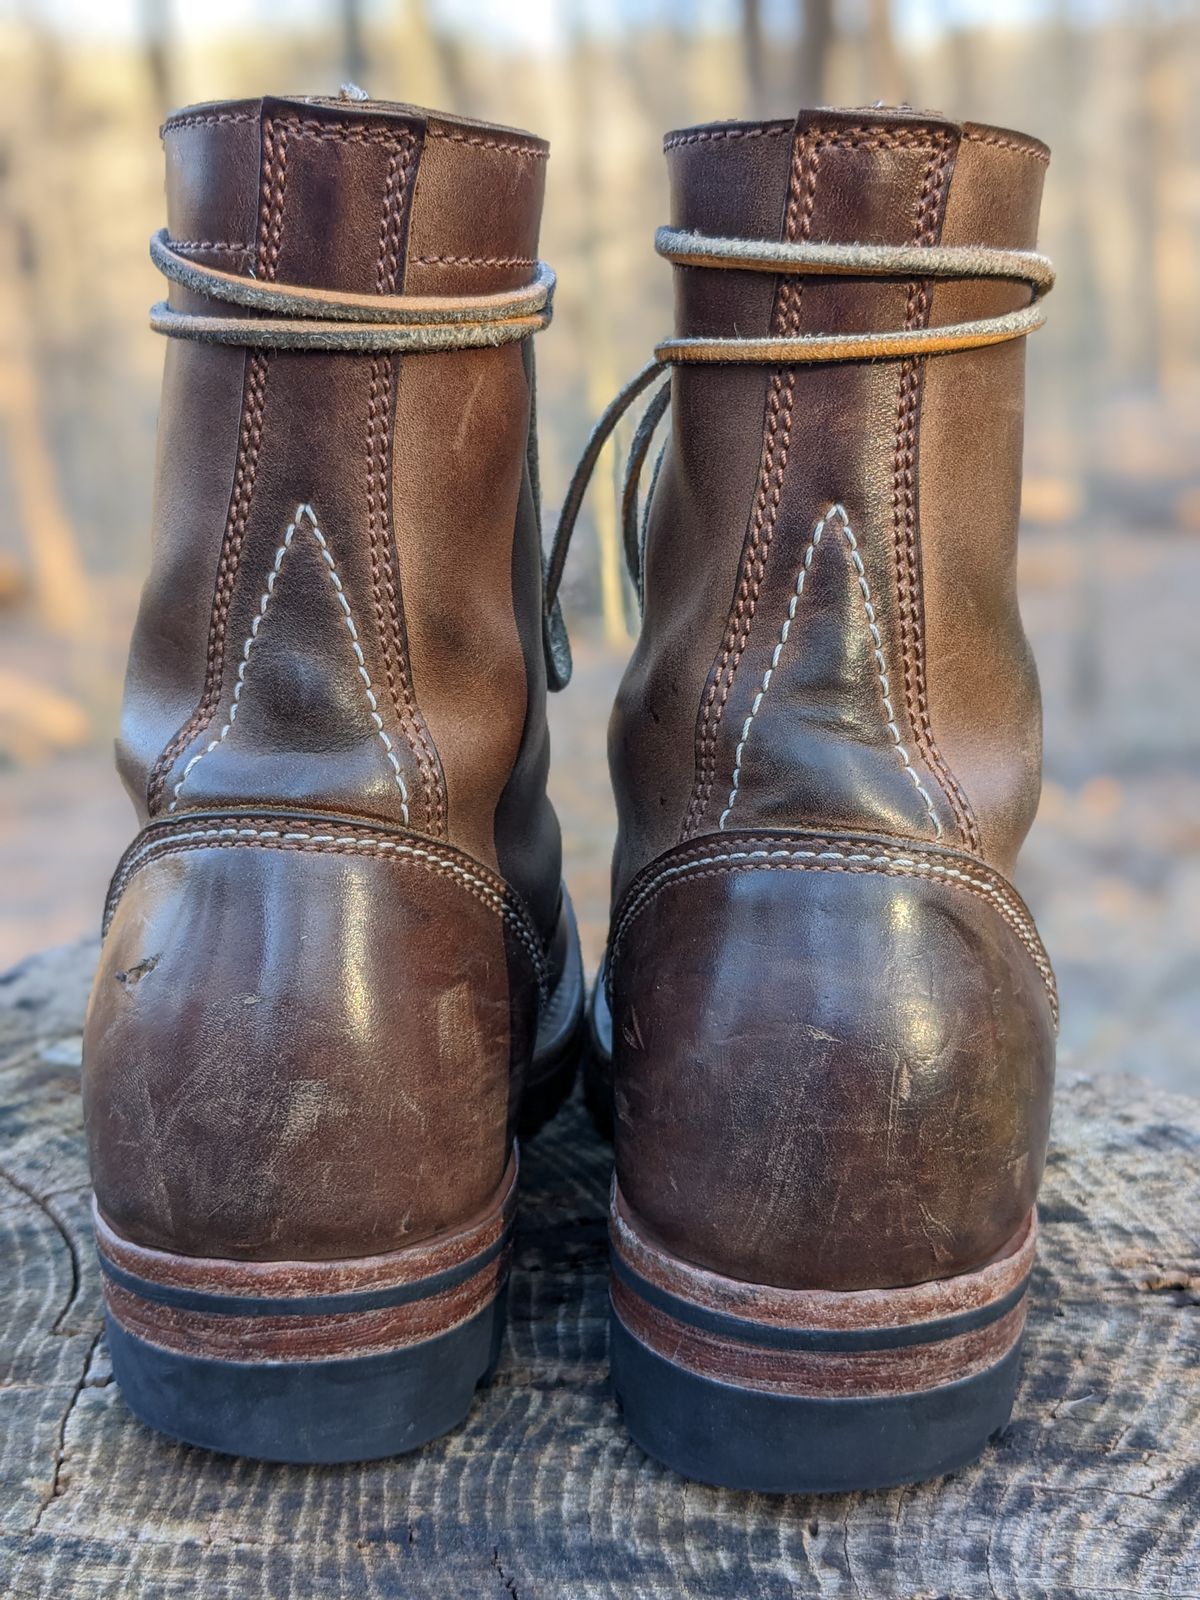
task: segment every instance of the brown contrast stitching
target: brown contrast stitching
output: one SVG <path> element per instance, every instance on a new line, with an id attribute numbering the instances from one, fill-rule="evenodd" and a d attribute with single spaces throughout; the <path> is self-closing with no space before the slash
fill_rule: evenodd
<path id="1" fill-rule="evenodd" d="M 227 241 L 187 240 L 170 239 L 169 243 L 172 250 L 179 254 L 208 252 L 216 253 L 249 254 L 254 250 L 254 246 L 245 242 Z"/>
<path id="2" fill-rule="evenodd" d="M 1039 148 L 1021 143 L 1014 139 L 992 134 L 986 134 L 964 130 L 962 137 L 969 141 L 1006 150 L 1023 155 L 1044 165 L 1049 165 L 1050 153 Z"/>
<path id="3" fill-rule="evenodd" d="M 925 149 L 929 147 L 931 139 L 943 136 L 927 128 L 905 129 L 885 129 L 866 126 L 859 126 L 843 130 L 839 135 L 825 141 L 841 148 L 877 150 L 882 149 Z"/>
<path id="4" fill-rule="evenodd" d="M 103 930 L 106 934 L 122 894 L 142 867 L 165 856 L 201 849 L 228 848 L 270 848 L 386 859 L 417 866 L 454 880 L 482 904 L 498 914 L 513 927 L 530 957 L 540 985 L 545 988 L 548 974 L 546 954 L 532 921 L 504 884 L 475 861 L 469 867 L 427 841 L 381 838 L 377 832 L 342 822 L 321 825 L 337 828 L 337 832 L 306 833 L 282 823 L 266 829 L 252 825 L 257 821 L 278 819 L 237 817 L 203 819 L 138 842 L 122 862 L 109 893 Z"/>
<path id="5" fill-rule="evenodd" d="M 842 129 L 804 129 L 799 137 L 821 147 L 860 149 L 884 149 L 927 148 L 934 132 L 925 126 L 906 129 L 890 129 L 868 124 L 846 126 Z M 782 136 L 792 131 L 792 124 L 766 127 L 705 130 L 664 140 L 664 149 L 668 150 L 683 145 L 719 139 L 733 139 Z"/>
<path id="6" fill-rule="evenodd" d="M 391 552 L 388 476 L 388 448 L 394 359 L 376 356 L 371 362 L 368 419 L 366 494 L 367 499 L 372 596 L 387 685 L 398 721 L 417 760 L 425 796 L 427 822 L 432 832 L 441 834 L 444 821 L 443 800 L 434 751 L 416 705 L 407 665 L 396 577 Z M 376 274 L 376 290 L 381 294 L 395 292 L 399 269 L 403 200 L 415 145 L 411 133 L 396 137 L 387 173 Z"/>
<path id="7" fill-rule="evenodd" d="M 376 291 L 381 294 L 393 292 L 396 288 L 401 244 L 401 225 L 402 206 L 414 145 L 413 137 L 407 133 L 396 136 L 389 163 L 385 184 L 384 203 L 380 226 L 379 249 L 376 272 Z"/>
<path id="8" fill-rule="evenodd" d="M 640 885 L 635 882 L 616 920 L 610 948 L 610 968 L 631 925 L 651 901 L 674 882 L 756 870 L 822 871 L 914 877 L 960 889 L 993 906 L 1027 951 L 1044 982 L 1056 1025 L 1058 1020 L 1058 996 L 1053 971 L 1032 917 L 1012 887 L 997 873 L 971 857 L 937 856 L 914 848 L 903 853 L 872 841 L 841 838 L 835 840 L 805 836 L 803 846 L 779 847 L 777 840 L 742 837 L 739 855 L 759 858 L 734 860 L 732 847 L 713 852 L 711 841 L 678 859 Z"/>
<path id="9" fill-rule="evenodd" d="M 898 383 L 892 489 L 893 535 L 900 644 L 903 664 L 906 709 L 918 751 L 951 806 L 961 838 L 972 850 L 979 850 L 979 832 L 966 795 L 940 755 L 932 730 L 925 677 L 921 577 L 919 561 L 916 474 L 917 437 L 925 363 L 915 356 L 903 362 Z M 954 143 L 950 135 L 936 135 L 914 214 L 913 243 L 927 246 L 937 240 Z M 904 325 L 906 329 L 927 324 L 930 300 L 928 281 L 916 280 L 909 284 Z"/>
<path id="10" fill-rule="evenodd" d="M 424 265 L 473 266 L 512 267 L 519 266 L 531 266 L 536 264 L 535 258 L 497 257 L 449 255 L 427 255 L 416 258 L 416 264 Z"/>
<path id="11" fill-rule="evenodd" d="M 750 632 L 765 572 L 765 559 L 774 535 L 790 447 L 795 391 L 795 368 L 777 368 L 771 373 L 760 475 L 747 548 L 742 560 L 739 584 L 716 673 L 711 678 L 702 707 L 697 744 L 697 780 L 685 822 L 684 838 L 691 837 L 701 824 L 711 797 L 716 774 L 716 743 L 722 717 Z M 794 152 L 784 231 L 785 240 L 807 239 L 811 228 L 819 163 L 818 148 L 801 138 Z M 784 278 L 777 289 L 771 331 L 783 335 L 798 331 L 802 283 L 798 279 Z"/>
<path id="12" fill-rule="evenodd" d="M 749 139 L 763 137 L 780 137 L 790 133 L 792 128 L 790 123 L 775 126 L 705 130 L 667 137 L 662 144 L 665 152 L 682 146 L 718 140 Z"/>
<path id="13" fill-rule="evenodd" d="M 258 120 L 258 112 L 247 111 L 234 113 L 228 112 L 205 114 L 184 115 L 167 119 L 160 128 L 160 137 L 171 131 L 196 127 L 251 123 Z"/>
<path id="14" fill-rule="evenodd" d="M 176 760 L 210 723 L 223 691 L 227 621 L 246 531 L 262 439 L 269 357 L 261 350 L 251 356 L 247 368 L 234 486 L 219 558 L 213 613 L 210 621 L 205 680 L 200 704 L 168 744 L 153 769 L 148 789 L 148 810 L 153 816 L 160 807 L 167 777 Z M 273 281 L 280 253 L 286 178 L 287 134 L 268 118 L 262 126 L 263 152 L 258 250 L 259 277 Z"/>
<path id="15" fill-rule="evenodd" d="M 327 122 L 292 114 L 281 116 L 278 120 L 310 136 L 353 141 L 391 143 L 397 136 L 392 128 L 359 123 Z M 549 152 L 543 148 L 523 141 L 496 136 L 444 130 L 427 130 L 425 138 L 445 140 L 541 160 L 548 159 Z M 160 128 L 160 136 L 172 131 L 194 127 L 249 123 L 257 120 L 259 113 L 247 111 L 184 115 L 166 120 Z"/>
<path id="16" fill-rule="evenodd" d="M 439 130 L 427 129 L 425 138 L 459 143 L 470 146 L 491 149 L 496 151 L 510 153 L 536 160 L 546 160 L 549 156 L 549 150 L 517 140 L 509 140 L 494 136 L 470 134 L 451 130 Z"/>
<path id="17" fill-rule="evenodd" d="M 696 783 L 682 830 L 683 839 L 693 837 L 702 824 L 710 802 L 716 775 L 718 735 L 723 714 L 750 636 L 778 514 L 790 445 L 795 386 L 795 368 L 782 368 L 773 372 L 767 407 L 761 475 L 736 597 L 729 618 L 722 652 L 707 684 L 698 724 Z M 868 124 L 804 131 L 797 137 L 784 233 L 785 240 L 806 239 L 811 229 L 820 156 L 824 149 L 949 148 L 949 134 L 927 128 L 886 130 Z M 771 331 L 780 335 L 799 330 L 800 279 L 785 279 L 777 293 Z M 717 130 L 737 135 L 737 130 Z"/>
<path id="18" fill-rule="evenodd" d="M 288 113 L 277 119 L 296 132 L 298 137 L 356 143 L 375 143 L 391 147 L 396 141 L 398 136 L 397 129 L 387 125 L 373 125 L 356 123 L 328 122 L 303 117 L 295 113 Z"/>

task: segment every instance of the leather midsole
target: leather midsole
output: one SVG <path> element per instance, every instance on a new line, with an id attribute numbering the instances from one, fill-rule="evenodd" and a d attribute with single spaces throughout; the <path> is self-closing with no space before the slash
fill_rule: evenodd
<path id="1" fill-rule="evenodd" d="M 183 1256 L 137 1245 L 117 1234 L 96 1209 L 94 1219 L 107 1310 L 125 1329 L 137 1337 L 178 1352 L 236 1360 L 310 1360 L 377 1353 L 439 1336 L 478 1314 L 501 1290 L 508 1276 L 517 1179 L 516 1151 L 493 1200 L 465 1225 L 409 1247 L 379 1255 L 331 1261 L 241 1261 Z"/>
<path id="2" fill-rule="evenodd" d="M 670 1254 L 642 1233 L 615 1185 L 610 1226 L 613 1263 L 611 1294 L 614 1313 L 634 1337 L 669 1360 L 711 1380 L 785 1394 L 844 1397 L 916 1393 L 972 1376 L 1001 1362 L 1021 1338 L 1026 1314 L 1028 1284 L 1037 1236 L 1033 1213 L 996 1260 L 976 1272 L 905 1288 L 858 1291 L 792 1290 L 741 1282 L 695 1267 Z"/>

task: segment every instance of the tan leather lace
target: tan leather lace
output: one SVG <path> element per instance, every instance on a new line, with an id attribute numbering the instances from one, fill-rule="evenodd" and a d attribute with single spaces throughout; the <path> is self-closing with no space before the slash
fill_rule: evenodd
<path id="1" fill-rule="evenodd" d="M 1048 258 L 1034 252 L 971 246 L 962 247 L 778 241 L 716 237 L 661 227 L 656 234 L 656 251 L 675 265 L 794 275 L 892 279 L 989 280 L 1023 284 L 1031 290 L 1028 305 L 1004 314 L 945 325 L 851 334 L 810 334 L 794 337 L 669 338 L 656 345 L 653 358 L 618 394 L 597 422 L 568 488 L 546 568 L 546 651 L 551 687 L 562 688 L 570 677 L 570 659 L 557 600 L 570 541 L 597 459 L 622 416 L 655 379 L 674 365 L 747 363 L 780 366 L 820 362 L 887 360 L 940 355 L 981 348 L 1027 336 L 1045 322 L 1041 301 L 1054 285 L 1054 269 Z M 670 403 L 670 379 L 653 395 L 635 433 L 627 459 L 622 496 L 623 541 L 627 566 L 640 603 L 645 527 L 638 508 L 641 473 L 656 430 Z"/>
<path id="2" fill-rule="evenodd" d="M 263 349 L 310 350 L 347 353 L 402 352 L 414 353 L 492 347 L 524 339 L 546 327 L 551 319 L 555 275 L 546 263 L 537 263 L 533 282 L 516 289 L 476 295 L 434 296 L 360 294 L 259 281 L 195 263 L 176 253 L 165 229 L 151 237 L 149 254 L 166 279 L 212 301 L 272 315 L 255 317 L 184 313 L 162 301 L 151 307 L 150 324 L 154 331 L 173 337 Z"/>

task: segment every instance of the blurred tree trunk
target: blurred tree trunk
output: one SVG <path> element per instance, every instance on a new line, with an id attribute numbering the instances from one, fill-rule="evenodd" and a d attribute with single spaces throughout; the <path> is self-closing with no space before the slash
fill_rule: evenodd
<path id="1" fill-rule="evenodd" d="M 802 31 L 799 48 L 797 82 L 799 104 L 805 107 L 821 105 L 825 101 L 829 74 L 829 61 L 834 35 L 834 21 L 833 0 L 800 0 L 800 12 Z"/>
<path id="2" fill-rule="evenodd" d="M 1197 300 L 1197 234 L 1193 218 L 1198 212 L 1194 201 L 1188 206 L 1189 174 L 1195 171 L 1195 108 L 1200 85 L 1197 81 L 1197 45 L 1195 23 L 1177 16 L 1160 19 L 1145 39 L 1145 188 L 1153 203 L 1153 262 L 1152 321 L 1157 384 L 1164 396 L 1185 391 L 1189 377 L 1195 372 L 1200 304 Z"/>
<path id="3" fill-rule="evenodd" d="M 364 38 L 361 0 L 340 0 L 340 15 L 342 70 L 347 81 L 360 87 L 365 87 L 363 80 L 366 75 L 366 54 Z"/>
<path id="4" fill-rule="evenodd" d="M 141 0 L 140 14 L 146 64 L 152 99 L 158 116 L 165 119 L 176 104 L 173 85 L 171 24 L 168 0 Z"/>
<path id="5" fill-rule="evenodd" d="M 584 220 L 581 235 L 581 274 L 584 282 L 583 313 L 587 402 L 592 419 L 599 416 L 619 387 L 620 377 L 615 365 L 610 330 L 612 311 L 602 264 L 602 223 L 611 214 L 605 173 L 597 163 L 597 150 L 606 146 L 593 135 L 601 120 L 599 107 L 603 99 L 595 80 L 600 52 L 588 36 L 582 4 L 573 8 L 570 57 L 576 85 L 573 101 L 576 115 L 575 142 L 578 153 L 578 185 Z M 619 645 L 628 642 L 623 566 L 617 516 L 617 458 L 615 440 L 610 438 L 597 462 L 591 503 L 598 548 L 601 607 L 605 636 L 610 643 Z"/>
<path id="6" fill-rule="evenodd" d="M 892 24 L 890 0 L 869 0 L 867 27 L 867 59 L 870 82 L 867 98 L 881 100 L 888 104 L 900 104 L 907 100 L 908 92 L 903 67 L 896 45 Z"/>
<path id="7" fill-rule="evenodd" d="M 404 7 L 404 55 L 414 54 L 422 66 L 421 81 L 429 86 L 420 90 L 427 103 L 464 114 L 471 114 L 473 107 L 470 86 L 466 79 L 458 45 L 432 19 L 427 0 L 406 0 Z"/>
<path id="8" fill-rule="evenodd" d="M 35 69 L 29 87 L 38 110 L 39 133 L 20 146 L 20 159 L 7 163 L 0 177 L 0 335 L 0 444 L 11 478 L 16 523 L 28 551 L 31 586 L 46 628 L 60 637 L 77 643 L 88 635 L 91 609 L 90 587 L 76 535 L 65 501 L 50 436 L 50 410 L 43 393 L 43 370 L 36 338 L 44 321 L 36 290 L 54 253 L 44 234 L 45 226 L 63 223 L 64 206 L 45 206 L 45 167 L 40 166 L 41 139 L 52 149 L 61 135 L 64 76 L 62 50 L 49 30 L 39 30 L 35 40 Z"/>
<path id="9" fill-rule="evenodd" d="M 766 89 L 764 69 L 764 49 L 761 8 L 761 0 L 743 0 L 741 11 L 741 28 L 744 64 L 749 101 L 748 110 L 752 117 L 763 116 L 766 104 Z"/>

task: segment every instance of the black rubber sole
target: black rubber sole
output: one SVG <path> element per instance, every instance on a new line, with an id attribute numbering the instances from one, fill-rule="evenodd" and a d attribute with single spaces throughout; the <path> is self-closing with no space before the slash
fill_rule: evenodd
<path id="1" fill-rule="evenodd" d="M 469 1413 L 477 1387 L 490 1378 L 499 1356 L 506 1322 L 504 1292 L 468 1321 L 434 1338 L 380 1354 L 309 1361 L 234 1361 L 187 1355 L 155 1345 L 133 1335 L 107 1313 L 106 1327 L 114 1374 L 126 1404 L 142 1422 L 187 1444 L 229 1455 L 296 1464 L 353 1462 L 385 1458 L 411 1451 L 459 1425 Z"/>
<path id="2" fill-rule="evenodd" d="M 716 1486 L 770 1493 L 832 1493 L 881 1489 L 940 1477 L 975 1460 L 1010 1417 L 1019 1376 L 1020 1344 L 985 1372 L 920 1393 L 897 1396 L 836 1398 L 780 1395 L 704 1378 L 650 1349 L 612 1314 L 610 1357 L 614 1390 L 630 1434 L 645 1452 L 686 1477 Z"/>

